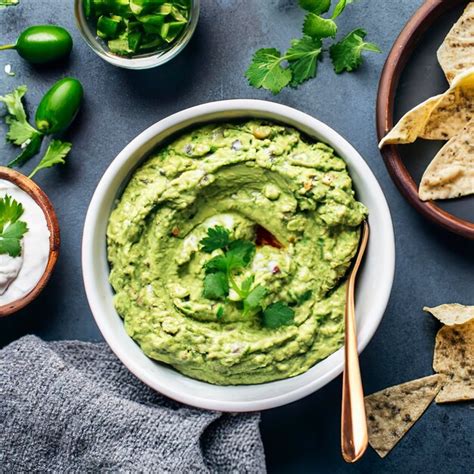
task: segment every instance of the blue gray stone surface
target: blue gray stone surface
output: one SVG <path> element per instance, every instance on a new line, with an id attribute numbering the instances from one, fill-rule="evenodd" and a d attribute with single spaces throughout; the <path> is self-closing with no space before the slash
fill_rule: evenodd
<path id="1" fill-rule="evenodd" d="M 423 1 L 419 0 L 361 0 L 350 7 L 339 22 L 344 32 L 363 25 L 369 32 L 368 39 L 379 44 L 384 54 L 369 56 L 359 72 L 335 77 L 327 60 L 321 62 L 319 77 L 296 90 L 288 90 L 275 97 L 248 87 L 243 75 L 253 51 L 264 46 L 286 48 L 290 39 L 299 35 L 302 15 L 294 0 L 202 0 L 201 18 L 193 40 L 175 60 L 156 70 L 137 72 L 116 69 L 101 61 L 82 41 L 74 26 L 72 0 L 22 0 L 22 6 L 0 12 L 0 43 L 11 42 L 24 27 L 36 23 L 58 23 L 72 30 L 75 46 L 70 62 L 58 66 L 38 68 L 27 65 L 13 51 L 0 54 L 0 95 L 23 83 L 28 85 L 28 107 L 31 112 L 54 80 L 67 75 L 78 77 L 86 88 L 86 101 L 74 127 L 66 136 L 75 144 L 66 166 L 41 173 L 36 179 L 51 198 L 58 214 L 62 233 L 61 257 L 48 287 L 34 304 L 14 316 L 0 321 L 0 344 L 4 345 L 30 332 L 48 340 L 61 339 L 102 340 L 89 310 L 82 284 L 80 256 L 81 233 L 88 203 L 102 174 L 119 151 L 142 130 L 164 117 L 187 107 L 214 100 L 233 98 L 256 98 L 272 100 L 300 109 L 325 122 L 346 137 L 363 155 L 382 185 L 391 209 L 396 234 L 397 267 L 392 296 L 381 326 L 360 359 L 367 393 L 432 373 L 432 352 L 438 323 L 422 312 L 422 306 L 453 302 L 474 304 L 474 244 L 437 228 L 418 215 L 402 198 L 391 181 L 377 149 L 374 112 L 378 80 L 385 58 L 401 28 Z M 341 382 L 339 378 L 303 401 L 263 413 L 262 431 L 270 472 L 375 473 L 465 473 L 474 471 L 473 449 L 474 417 L 473 404 L 433 405 L 387 458 L 381 460 L 371 449 L 356 466 L 346 466 L 339 455 L 340 395 Z M 3 142 L 0 146 L 0 163 L 5 164 L 15 151 Z M 11 64 L 17 76 L 11 78 L 3 74 L 4 64 Z"/>

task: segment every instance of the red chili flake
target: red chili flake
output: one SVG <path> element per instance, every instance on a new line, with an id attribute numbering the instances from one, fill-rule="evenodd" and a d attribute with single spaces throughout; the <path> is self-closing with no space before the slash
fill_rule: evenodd
<path id="1" fill-rule="evenodd" d="M 275 274 L 280 273 L 281 270 L 280 269 L 278 266 L 274 266 L 272 270 L 272 274 Z"/>
<path id="2" fill-rule="evenodd" d="M 273 234 L 263 227 L 257 224 L 256 229 L 256 245 L 261 246 L 268 245 L 277 248 L 282 248 L 283 246 L 277 239 Z"/>
<path id="3" fill-rule="evenodd" d="M 180 229 L 178 227 L 174 227 L 171 232 L 171 233 L 174 237 L 178 237 L 180 233 Z"/>

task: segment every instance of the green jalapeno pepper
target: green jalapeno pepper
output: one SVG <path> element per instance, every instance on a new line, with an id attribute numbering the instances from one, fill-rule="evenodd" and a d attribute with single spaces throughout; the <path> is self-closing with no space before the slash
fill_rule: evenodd
<path id="1" fill-rule="evenodd" d="M 22 32 L 18 38 L 15 44 L 11 44 L 0 46 L 0 50 L 15 49 L 21 57 L 33 64 L 43 64 L 56 61 L 66 57 L 70 54 L 73 44 L 71 36 L 68 31 L 59 26 L 51 25 L 38 25 L 29 27 Z"/>
<path id="2" fill-rule="evenodd" d="M 35 121 L 37 129 L 42 133 L 47 135 L 60 133 L 68 128 L 76 116 L 80 107 L 83 96 L 83 88 L 81 84 L 77 79 L 71 78 L 64 78 L 56 83 L 45 95 L 42 99 L 36 111 Z"/>

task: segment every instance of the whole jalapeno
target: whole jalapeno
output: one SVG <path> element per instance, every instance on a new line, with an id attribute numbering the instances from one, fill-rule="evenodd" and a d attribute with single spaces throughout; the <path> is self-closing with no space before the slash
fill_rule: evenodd
<path id="1" fill-rule="evenodd" d="M 65 78 L 58 81 L 43 97 L 37 109 L 35 117 L 36 128 L 45 135 L 56 134 L 65 131 L 70 125 L 76 116 L 79 110 L 83 96 L 83 88 L 81 84 L 77 79 L 71 78 Z"/>
<path id="2" fill-rule="evenodd" d="M 0 46 L 0 50 L 15 49 L 21 57 L 33 64 L 43 64 L 56 61 L 66 57 L 70 54 L 73 44 L 72 38 L 68 31 L 59 26 L 51 25 L 39 25 L 29 27 L 22 32 L 18 38 L 15 44 Z"/>

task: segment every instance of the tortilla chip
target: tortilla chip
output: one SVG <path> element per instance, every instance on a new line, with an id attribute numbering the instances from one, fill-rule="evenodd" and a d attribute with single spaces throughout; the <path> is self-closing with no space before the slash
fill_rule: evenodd
<path id="1" fill-rule="evenodd" d="M 436 337 L 433 366 L 435 372 L 446 375 L 447 376 L 439 393 L 436 398 L 436 403 L 441 403 L 470 400 L 474 399 L 474 318 L 462 324 L 451 326 L 443 326 L 439 331 Z"/>
<path id="2" fill-rule="evenodd" d="M 474 68 L 471 68 L 464 73 L 456 77 L 449 89 L 443 94 L 432 97 L 405 114 L 398 123 L 382 140 L 379 145 L 379 149 L 388 144 L 394 144 L 413 143 L 418 137 L 433 140 L 448 140 L 460 133 L 474 116 Z"/>
<path id="3" fill-rule="evenodd" d="M 467 6 L 463 14 L 460 18 L 454 25 L 438 50 L 437 55 L 439 63 L 443 70 L 449 83 L 451 83 L 457 75 L 474 66 L 474 2 L 470 2 Z"/>
<path id="4" fill-rule="evenodd" d="M 444 304 L 436 307 L 424 307 L 423 310 L 430 313 L 442 323 L 448 326 L 450 326 L 458 324 L 462 324 L 474 318 L 474 306 L 466 306 L 459 304 Z"/>
<path id="5" fill-rule="evenodd" d="M 460 197 L 474 193 L 474 119 L 461 132 L 445 144 L 432 161 L 424 173 L 419 188 L 419 198 L 424 201 L 439 199 L 447 199 Z"/>
<path id="6" fill-rule="evenodd" d="M 430 404 L 440 389 L 443 376 L 436 374 L 385 389 L 365 397 L 365 404 L 367 413 L 369 436 L 369 442 L 372 447 L 382 458 L 386 456 L 421 416 Z"/>

